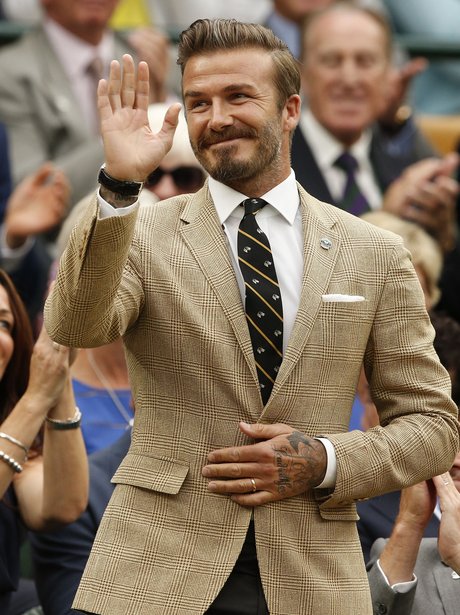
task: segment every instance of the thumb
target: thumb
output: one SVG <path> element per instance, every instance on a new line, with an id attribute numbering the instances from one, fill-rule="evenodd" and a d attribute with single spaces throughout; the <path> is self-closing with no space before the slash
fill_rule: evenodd
<path id="1" fill-rule="evenodd" d="M 166 112 L 162 127 L 159 133 L 158 133 L 160 137 L 172 143 L 173 137 L 178 124 L 181 107 L 181 103 L 175 103 L 170 106 Z"/>
<path id="2" fill-rule="evenodd" d="M 54 167 L 51 162 L 46 162 L 41 165 L 35 173 L 32 178 L 32 184 L 36 186 L 43 185 L 54 171 Z"/>

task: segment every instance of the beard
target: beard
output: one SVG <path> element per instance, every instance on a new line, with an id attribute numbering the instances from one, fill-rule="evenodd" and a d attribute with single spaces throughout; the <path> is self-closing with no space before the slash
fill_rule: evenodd
<path id="1" fill-rule="evenodd" d="M 208 174 L 216 180 L 227 185 L 233 185 L 236 181 L 251 180 L 266 172 L 278 161 L 281 147 L 281 134 L 279 122 L 275 120 L 270 120 L 259 130 L 245 126 L 240 128 L 231 126 L 219 132 L 213 132 L 209 131 L 196 142 L 191 144 L 196 157 Z M 233 138 L 242 138 L 255 140 L 257 146 L 254 153 L 249 159 L 243 160 L 236 158 L 239 144 L 222 145 L 209 156 L 208 148 L 214 144 L 221 143 Z"/>

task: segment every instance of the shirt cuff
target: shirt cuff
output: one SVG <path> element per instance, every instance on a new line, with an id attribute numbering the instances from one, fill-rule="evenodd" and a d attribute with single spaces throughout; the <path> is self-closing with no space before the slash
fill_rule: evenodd
<path id="1" fill-rule="evenodd" d="M 35 242 L 34 237 L 28 237 L 20 247 L 16 248 L 11 248 L 7 245 L 6 238 L 6 229 L 4 223 L 0 227 L 0 254 L 2 261 L 2 267 L 8 272 L 14 271 L 32 248 Z"/>
<path id="2" fill-rule="evenodd" d="M 397 583 L 390 585 L 389 581 L 380 565 L 380 560 L 377 560 L 376 564 L 380 573 L 388 586 L 396 593 L 401 593 L 399 594 L 408 593 L 417 583 L 417 578 L 414 573 L 413 577 L 414 577 L 412 581 Z"/>
<path id="3" fill-rule="evenodd" d="M 137 207 L 139 200 L 137 200 L 132 204 L 124 207 L 116 208 L 109 204 L 106 200 L 102 198 L 100 194 L 100 190 L 98 190 L 97 196 L 99 207 L 99 219 L 109 218 L 115 216 L 126 215 L 132 211 Z"/>
<path id="4" fill-rule="evenodd" d="M 329 439 L 321 437 L 316 437 L 315 439 L 320 441 L 324 446 L 326 450 L 327 458 L 327 463 L 326 472 L 323 481 L 315 488 L 329 489 L 333 489 L 335 486 L 337 474 L 337 462 L 335 450 L 333 445 Z"/>

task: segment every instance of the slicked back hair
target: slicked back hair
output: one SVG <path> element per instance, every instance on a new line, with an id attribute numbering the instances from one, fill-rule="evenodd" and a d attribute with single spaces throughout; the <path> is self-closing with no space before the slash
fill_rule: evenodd
<path id="1" fill-rule="evenodd" d="M 190 27 L 181 33 L 179 40 L 177 63 L 180 67 L 183 75 L 187 62 L 194 56 L 222 51 L 246 49 L 260 49 L 265 51 L 273 58 L 274 72 L 274 84 L 278 94 L 278 105 L 281 110 L 289 97 L 300 92 L 300 74 L 298 62 L 293 56 L 286 44 L 269 29 L 259 24 L 243 23 L 233 19 L 198 19 Z"/>

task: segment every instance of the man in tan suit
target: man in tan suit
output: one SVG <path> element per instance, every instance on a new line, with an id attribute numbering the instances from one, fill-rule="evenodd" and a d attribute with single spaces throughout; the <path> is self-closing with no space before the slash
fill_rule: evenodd
<path id="1" fill-rule="evenodd" d="M 97 346 L 123 335 L 136 410 L 131 449 L 113 478 L 116 487 L 100 528 L 73 607 L 102 615 L 179 614 L 370 615 L 369 589 L 356 528 L 355 501 L 419 481 L 448 469 L 458 448 L 457 410 L 449 396 L 449 379 L 432 348 L 433 334 L 415 272 L 400 239 L 310 196 L 297 184 L 290 168 L 290 139 L 300 113 L 298 66 L 284 44 L 264 27 L 223 20 L 199 20 L 182 34 L 179 49 L 185 110 L 192 147 L 210 177 L 200 191 L 142 208 L 136 199 L 143 182 L 171 146 L 179 110 L 177 104 L 168 109 L 162 129 L 155 135 L 147 128 L 148 69 L 140 62 L 136 76 L 131 56 L 112 64 L 110 79 L 99 84 L 99 105 L 107 166 L 100 174 L 101 188 L 69 240 L 46 311 L 46 325 L 53 339 L 70 346 Z M 243 279 L 244 261 L 258 252 L 257 241 L 238 249 L 248 206 L 260 196 L 268 203 L 253 217 L 262 244 L 268 238 L 271 250 L 261 268 L 276 266 L 278 289 L 264 300 L 268 307 L 250 315 L 248 306 L 263 285 L 264 271 Z M 346 431 L 362 361 L 384 426 L 364 433 Z M 252 345 L 254 325 L 266 336 L 263 321 L 282 296 L 283 321 L 273 333 L 282 338 L 282 363 L 270 372 L 262 368 L 266 356 L 272 356 L 272 341 Z"/>

